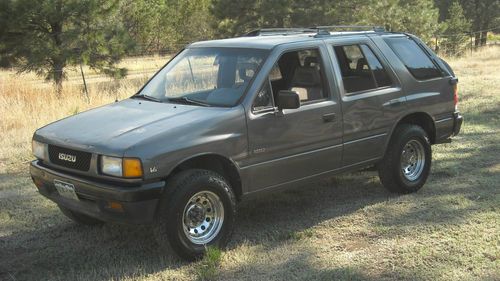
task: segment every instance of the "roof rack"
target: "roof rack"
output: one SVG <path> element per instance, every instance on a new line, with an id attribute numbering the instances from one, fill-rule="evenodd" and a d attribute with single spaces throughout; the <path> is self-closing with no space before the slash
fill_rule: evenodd
<path id="1" fill-rule="evenodd" d="M 380 26 L 360 25 L 334 25 L 330 26 L 319 26 L 311 27 L 311 29 L 314 29 L 318 30 L 318 35 L 329 35 L 330 31 L 338 31 L 342 32 L 349 31 L 368 31 L 381 32 L 385 32 L 385 28 Z"/>
<path id="2" fill-rule="evenodd" d="M 314 33 L 318 32 L 318 29 L 312 28 L 261 28 L 263 29 L 259 29 L 253 30 L 243 35 L 245 37 L 261 36 L 282 35 L 292 35 L 306 33 Z"/>
<path id="3" fill-rule="evenodd" d="M 261 36 L 282 35 L 292 35 L 308 33 L 315 33 L 315 36 L 326 36 L 331 35 L 329 31 L 364 31 L 385 32 L 385 28 L 378 26 L 373 26 L 351 25 L 334 25 L 330 26 L 317 26 L 306 28 L 265 28 L 253 30 L 243 35 L 245 37 Z"/>

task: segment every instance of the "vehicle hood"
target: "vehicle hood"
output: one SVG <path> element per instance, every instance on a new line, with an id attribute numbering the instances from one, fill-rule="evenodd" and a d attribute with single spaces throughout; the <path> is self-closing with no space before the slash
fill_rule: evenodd
<path id="1" fill-rule="evenodd" d="M 161 103 L 136 99 L 128 99 L 87 111 L 52 123 L 36 131 L 34 138 L 40 141 L 72 148 L 96 152 L 104 152 L 109 155 L 123 156 L 124 151 L 144 140 L 167 131 L 177 132 L 181 129 L 185 131 L 192 127 L 193 123 L 198 123 L 214 118 L 231 109 L 225 108 L 207 107 L 165 103 Z"/>

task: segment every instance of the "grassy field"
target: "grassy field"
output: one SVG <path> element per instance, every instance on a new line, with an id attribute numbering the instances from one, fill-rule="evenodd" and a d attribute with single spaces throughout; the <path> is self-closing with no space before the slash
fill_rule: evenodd
<path id="1" fill-rule="evenodd" d="M 69 83 L 62 99 L 54 98 L 50 88 L 27 82 L 28 78 L 9 74 L 0 75 L 0 109 L 2 137 L 0 141 L 0 280 L 202 280 L 208 278 L 219 280 L 500 280 L 500 86 L 500 47 L 485 49 L 468 57 L 448 60 L 459 76 L 460 109 L 466 118 L 461 134 L 450 144 L 434 146 L 432 173 L 425 187 L 416 194 L 401 196 L 391 194 L 382 187 L 375 173 L 367 171 L 352 173 L 244 203 L 240 207 L 234 236 L 228 248 L 222 252 L 214 251 L 203 261 L 192 263 L 180 262 L 171 252 L 160 252 L 153 241 L 151 228 L 107 224 L 99 227 L 87 227 L 75 225 L 61 214 L 55 205 L 38 194 L 27 172 L 27 163 L 30 159 L 30 138 L 35 128 L 57 119 L 134 93 L 151 72 L 143 73 L 143 77 L 114 82 L 95 82 L 90 85 L 90 102 L 82 94 L 80 86 Z M 157 58 L 159 66 L 165 58 Z"/>

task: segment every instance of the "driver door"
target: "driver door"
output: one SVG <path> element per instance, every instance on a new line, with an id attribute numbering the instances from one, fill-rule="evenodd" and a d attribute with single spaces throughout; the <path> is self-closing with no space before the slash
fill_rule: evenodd
<path id="1" fill-rule="evenodd" d="M 328 61 L 323 60 L 329 55 L 321 47 L 290 51 L 283 53 L 256 97 L 252 111 L 247 119 L 249 148 L 249 156 L 247 164 L 242 170 L 250 180 L 248 184 L 250 192 L 273 187 L 311 177 L 339 168 L 341 163 L 342 147 L 342 121 L 339 103 L 331 96 L 334 89 L 326 78 L 325 66 L 330 66 Z M 293 90 L 299 94 L 301 101 L 301 106 L 297 109 L 277 110 L 276 105 L 279 90 Z"/>

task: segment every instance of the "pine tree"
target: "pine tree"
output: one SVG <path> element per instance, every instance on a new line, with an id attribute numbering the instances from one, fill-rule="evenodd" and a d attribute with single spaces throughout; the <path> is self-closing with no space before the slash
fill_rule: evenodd
<path id="1" fill-rule="evenodd" d="M 2 6 L 8 6 L 8 9 L 0 11 L 0 18 L 4 19 L 5 24 L 2 26 L 0 52 L 3 58 L 7 58 L 22 72 L 34 72 L 40 75 L 44 75 L 46 79 L 54 81 L 58 95 L 62 90 L 62 83 L 65 76 L 65 69 L 69 66 L 83 63 L 96 70 L 115 77 L 122 77 L 125 73 L 125 69 L 119 69 L 114 66 L 131 46 L 127 44 L 127 35 L 121 27 L 114 13 L 117 6 L 117 1 L 92 0 L 3 0 Z"/>
<path id="2" fill-rule="evenodd" d="M 433 0 L 370 0 L 361 10 L 358 14 L 359 23 L 364 24 L 384 26 L 386 30 L 393 31 L 402 31 L 411 33 L 420 37 L 425 41 L 430 41 L 433 35 L 438 28 L 438 24 L 439 10 L 435 8 Z"/>
<path id="3" fill-rule="evenodd" d="M 220 36 L 232 36 L 245 33 L 253 29 L 272 27 L 278 28 L 285 27 L 307 27 L 325 25 L 343 25 L 352 24 L 356 21 L 355 16 L 357 11 L 365 5 L 365 0 L 287 0 L 261 1 L 235 0 L 213 0 L 211 11 L 213 13 L 215 22 L 214 28 Z"/>
<path id="4" fill-rule="evenodd" d="M 193 41 L 212 38 L 213 34 L 212 26 L 210 25 L 212 16 L 209 11 L 211 0 L 192 0 L 188 1 L 172 0 L 122 0 L 120 3 L 120 10 L 121 20 L 132 38 L 137 44 L 137 50 L 128 50 L 131 52 L 146 53 L 168 51 L 175 52 L 188 43 Z"/>
<path id="5" fill-rule="evenodd" d="M 494 27 L 496 23 L 500 22 L 500 0 L 460 0 L 460 3 L 464 9 L 464 13 L 467 19 L 471 22 L 472 26 L 472 30 L 478 32 L 475 35 L 475 46 L 485 45 L 487 40 L 487 30 Z"/>
<path id="6" fill-rule="evenodd" d="M 465 18 L 463 9 L 460 4 L 455 0 L 451 5 L 448 11 L 448 17 L 443 24 L 444 26 L 444 37 L 441 43 L 440 49 L 449 55 L 456 56 L 460 55 L 465 51 L 468 38 L 467 32 L 468 32 L 470 28 L 470 22 Z"/>

